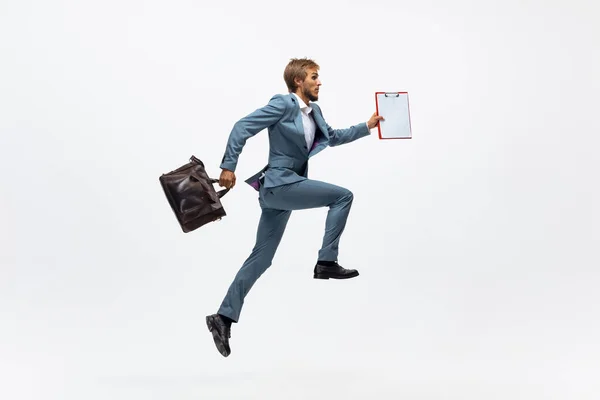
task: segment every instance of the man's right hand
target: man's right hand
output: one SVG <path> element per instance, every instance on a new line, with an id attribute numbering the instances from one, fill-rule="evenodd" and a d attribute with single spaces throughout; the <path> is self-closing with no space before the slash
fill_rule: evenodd
<path id="1" fill-rule="evenodd" d="M 377 115 L 377 112 L 375 112 L 368 121 L 367 123 L 368 129 L 372 129 L 378 125 L 380 123 L 378 122 L 385 119 L 381 116 Z"/>
<path id="2" fill-rule="evenodd" d="M 230 189 L 234 187 L 236 182 L 236 177 L 234 172 L 226 169 L 223 169 L 219 179 L 219 185 L 228 189 Z"/>

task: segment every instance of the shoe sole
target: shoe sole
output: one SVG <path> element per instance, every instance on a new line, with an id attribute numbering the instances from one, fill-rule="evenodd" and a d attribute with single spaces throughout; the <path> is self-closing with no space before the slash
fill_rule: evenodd
<path id="1" fill-rule="evenodd" d="M 359 272 L 357 272 L 345 275 L 339 275 L 319 274 L 314 274 L 314 279 L 325 279 L 323 280 L 332 279 L 347 279 L 359 276 Z"/>
<path id="2" fill-rule="evenodd" d="M 219 352 L 225 357 L 226 357 L 231 353 L 225 347 L 220 337 L 218 330 L 214 328 L 211 322 L 211 318 L 212 317 L 208 316 L 206 318 L 206 322 L 209 332 L 211 332 L 213 337 L 214 342 Z"/>

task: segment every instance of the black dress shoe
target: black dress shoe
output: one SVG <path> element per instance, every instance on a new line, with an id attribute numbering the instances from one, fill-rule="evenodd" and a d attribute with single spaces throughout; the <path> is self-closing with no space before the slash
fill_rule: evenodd
<path id="1" fill-rule="evenodd" d="M 218 314 L 214 314 L 206 317 L 206 321 L 209 331 L 213 334 L 213 339 L 218 350 L 226 358 L 231 352 L 229 344 L 229 338 L 231 337 L 230 330 L 230 325 L 226 323 Z"/>
<path id="2" fill-rule="evenodd" d="M 317 262 L 317 263 L 314 269 L 314 279 L 345 279 L 355 277 L 359 275 L 358 271 L 353 269 L 346 269 L 341 266 L 336 262 Z"/>

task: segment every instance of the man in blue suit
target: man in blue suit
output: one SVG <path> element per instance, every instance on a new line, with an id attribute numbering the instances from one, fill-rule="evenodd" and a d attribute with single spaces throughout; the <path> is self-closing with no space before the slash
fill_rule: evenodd
<path id="1" fill-rule="evenodd" d="M 312 59 L 291 59 L 284 71 L 284 78 L 290 94 L 273 96 L 267 105 L 257 110 L 238 121 L 231 131 L 221 165 L 222 171 L 219 182 L 220 186 L 231 188 L 236 184 L 235 170 L 242 150 L 247 140 L 266 128 L 268 129 L 270 149 L 268 163 L 264 168 L 245 181 L 258 192 L 261 214 L 254 248 L 236 275 L 217 313 L 206 317 L 207 326 L 212 333 L 217 348 L 225 358 L 231 353 L 229 343 L 231 323 L 238 322 L 245 296 L 256 281 L 270 266 L 292 211 L 320 207 L 329 207 L 324 235 L 314 270 L 314 279 L 344 279 L 358 276 L 358 271 L 344 268 L 337 263 L 339 242 L 347 220 L 353 199 L 352 192 L 342 187 L 308 178 L 308 159 L 327 147 L 345 144 L 366 136 L 383 118 L 374 113 L 369 120 L 346 129 L 333 129 L 326 122 L 317 103 L 321 83 L 318 72 L 320 67 Z"/>

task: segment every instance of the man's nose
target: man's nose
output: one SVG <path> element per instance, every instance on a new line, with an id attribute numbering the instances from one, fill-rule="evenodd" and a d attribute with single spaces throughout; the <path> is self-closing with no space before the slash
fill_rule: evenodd
<path id="1" fill-rule="evenodd" d="M 317 86 L 321 86 L 322 84 L 323 83 L 319 80 L 321 79 L 317 79 Z"/>

